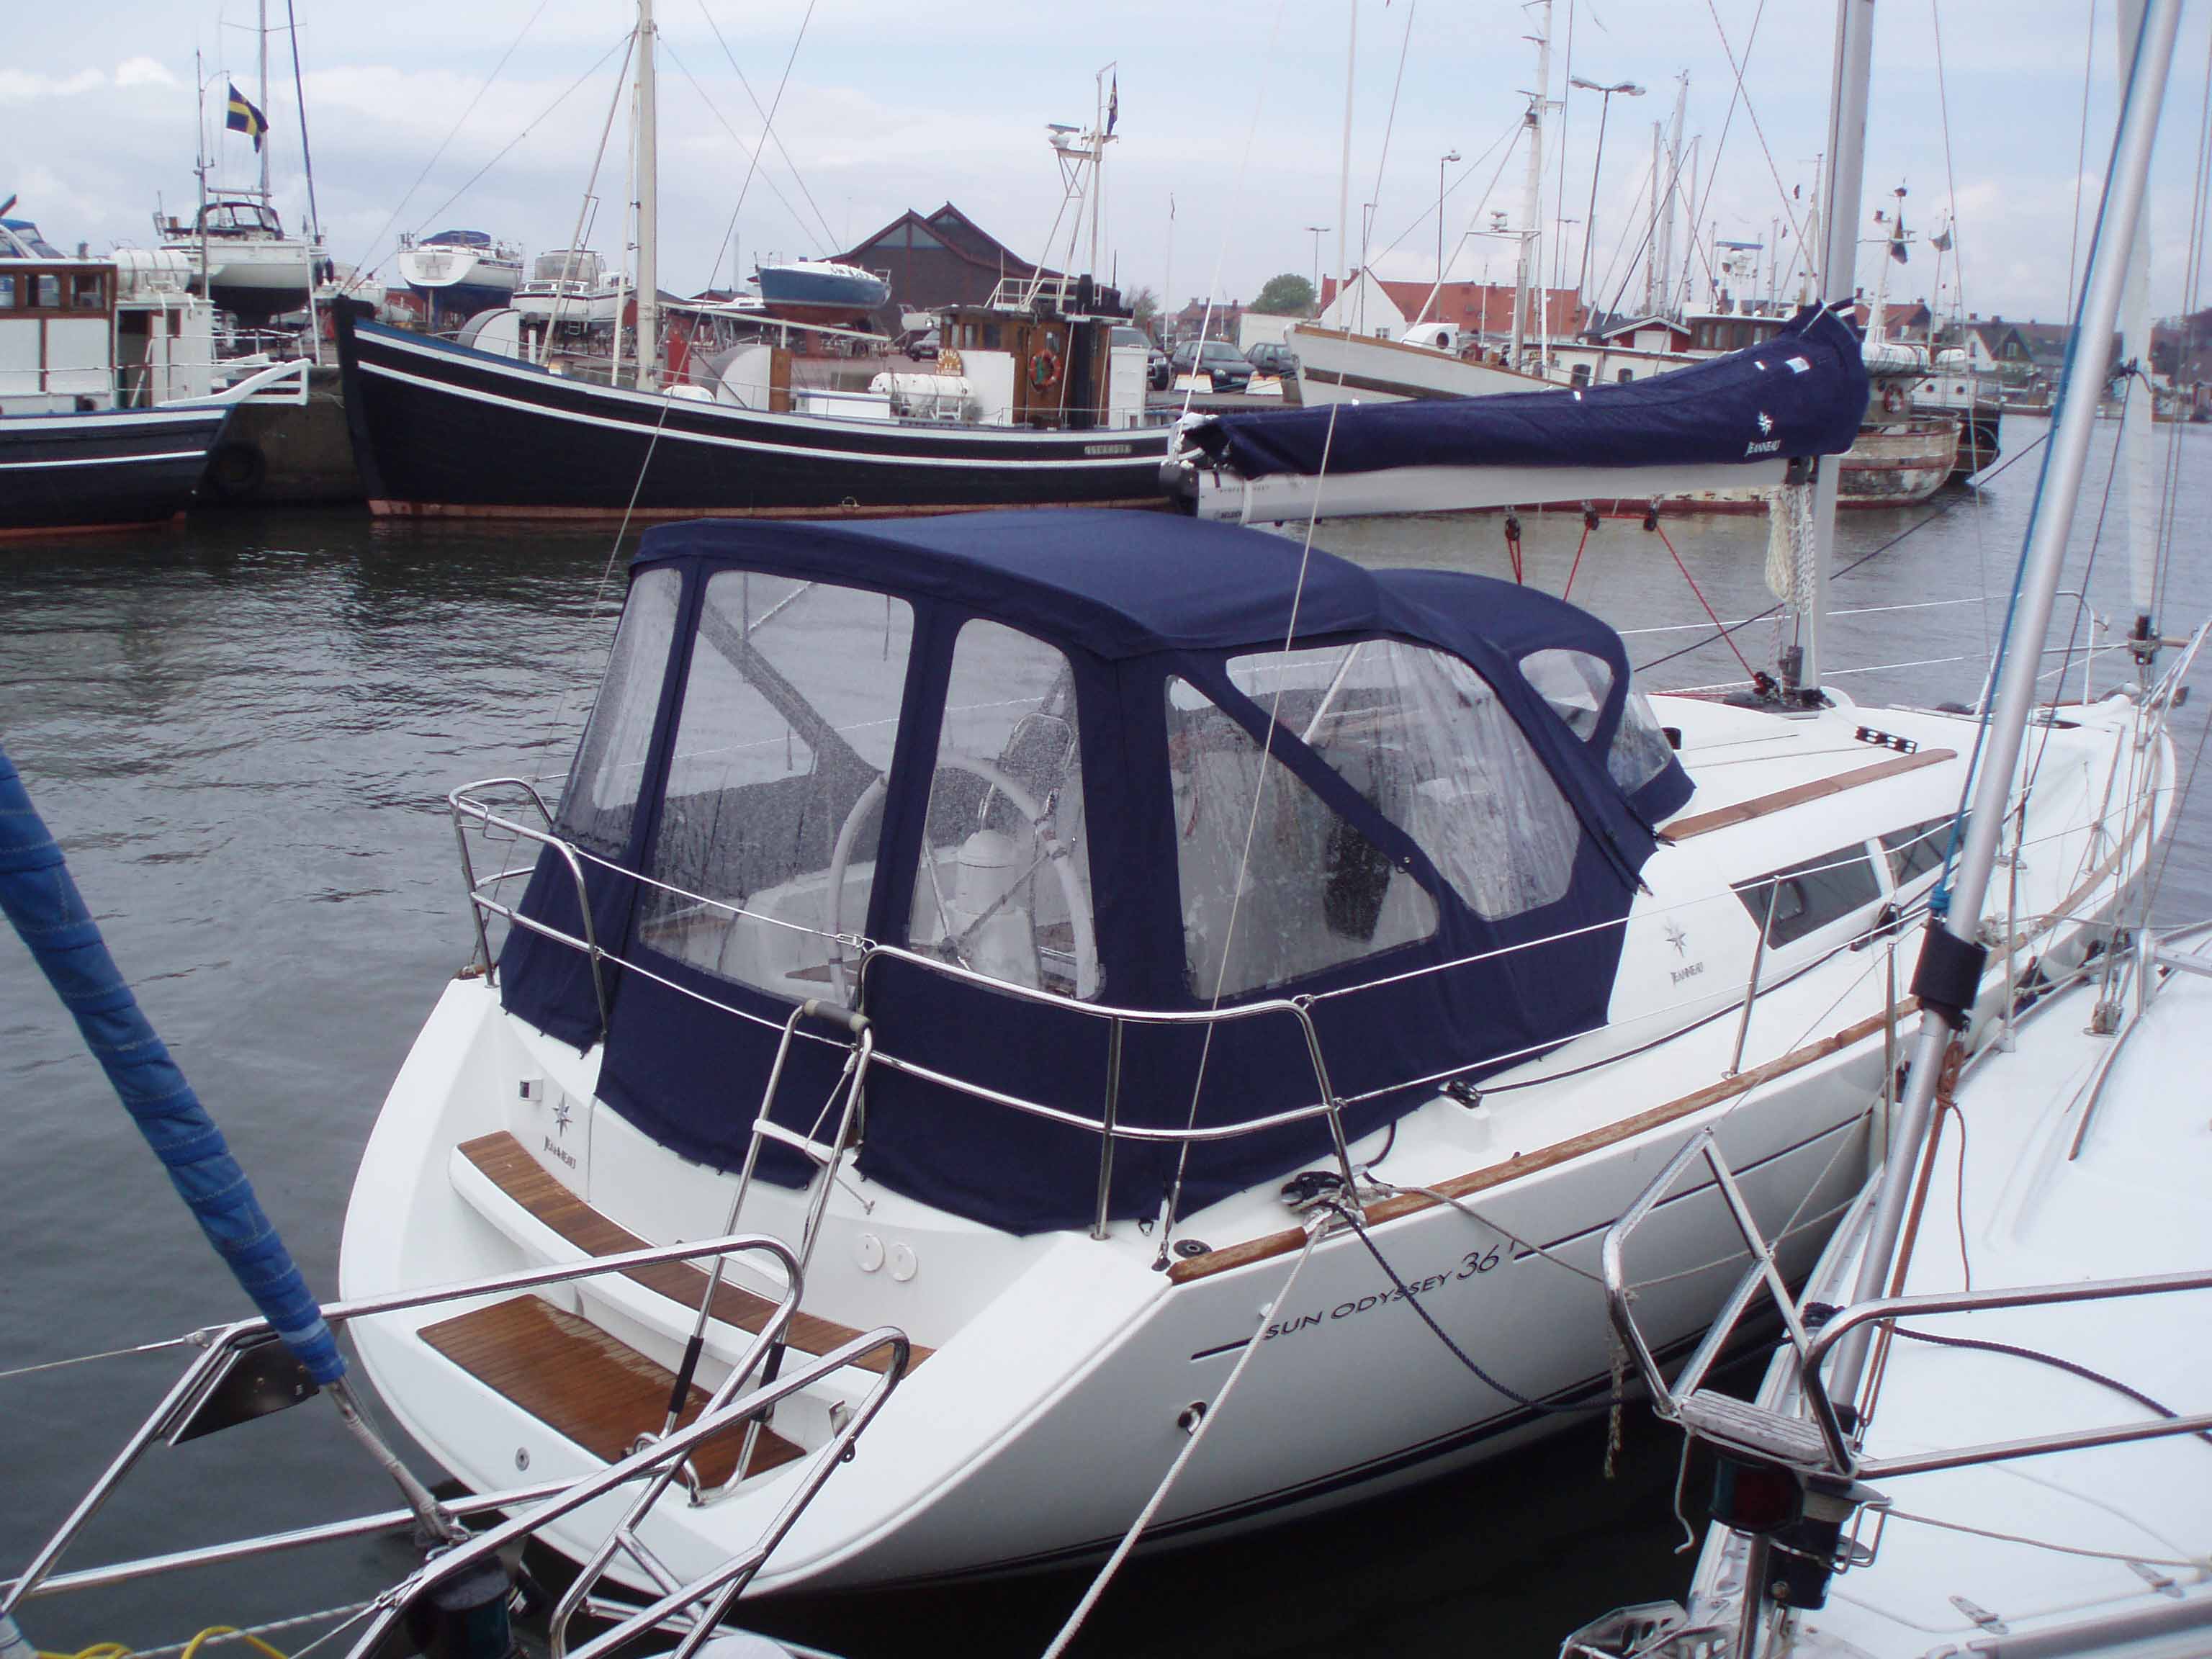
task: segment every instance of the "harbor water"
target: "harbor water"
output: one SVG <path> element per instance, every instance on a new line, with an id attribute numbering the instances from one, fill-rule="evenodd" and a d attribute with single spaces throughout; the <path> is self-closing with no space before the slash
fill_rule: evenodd
<path id="1" fill-rule="evenodd" d="M 174 532 L 14 544 L 0 553 L 0 735 L 58 839 L 126 976 L 220 1123 L 310 1278 L 329 1297 L 350 1180 L 386 1088 L 471 938 L 445 793 L 471 778 L 564 770 L 610 641 L 623 578 L 611 531 L 541 527 L 386 528 L 353 511 L 200 516 Z M 1680 1594 L 1689 1569 L 1674 1511 L 1677 1441 L 1644 1413 L 1629 1412 L 1611 1480 L 1602 1419 L 1503 1462 L 1295 1526 L 1132 1564 L 1101 1607 L 1078 1651 L 1212 1656 L 1480 1653 L 1533 1659 L 1608 1605 Z M 3 940 L 0 962 L 0 1577 L 17 1571 L 181 1369 L 177 1349 L 81 1366 L 27 1370 L 233 1319 L 245 1309 L 22 951 Z M 1836 556 L 1829 684 L 1863 702 L 1972 702 L 1979 692 L 2039 475 L 2044 422 L 2013 418 L 2003 433 L 2011 463 L 1978 491 L 1951 489 L 1924 507 L 1845 514 Z M 1662 528 L 1553 512 L 1522 520 L 1522 574 L 1621 627 L 1650 690 L 1711 685 L 1746 677 L 1706 613 L 1733 622 L 1767 608 L 1764 517 L 1668 516 Z M 62 1570 L 391 1507 L 392 1492 L 318 1404 L 152 1454 Z M 147 1647 L 363 1599 L 411 1565 L 395 1538 L 36 1601 L 21 1621 L 38 1647 L 68 1652 L 107 1639 Z M 1036 1654 L 1075 1602 L 1087 1574 L 763 1606 L 760 1626 L 857 1656 Z M 2123 491 L 2106 489 L 2116 425 L 2100 426 L 2054 636 L 2075 649 L 2051 658 L 2047 691 L 2111 689 L 2134 672 L 2125 652 L 2093 653 L 2086 606 L 2121 630 L 2130 618 Z M 1512 576 L 1504 519 L 1491 515 L 1322 526 L 1315 544 L 1367 562 L 1441 565 Z M 2160 427 L 2154 447 L 2177 481 L 2166 625 L 2180 633 L 2211 615 L 2209 429 Z M 2155 904 L 2166 922 L 2212 915 L 2212 813 L 2185 806 Z M 1776 625 L 1759 620 L 1732 636 L 1753 666 L 1771 662 Z M 2202 697 L 2177 717 L 2185 777 L 2206 732 Z M 1339 1408 L 1389 1412 L 1386 1389 Z"/>

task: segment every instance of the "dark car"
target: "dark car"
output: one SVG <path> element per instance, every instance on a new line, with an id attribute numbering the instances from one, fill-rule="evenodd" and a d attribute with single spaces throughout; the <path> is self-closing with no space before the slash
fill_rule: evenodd
<path id="1" fill-rule="evenodd" d="M 907 331 L 898 343 L 898 348 L 913 361 L 935 361 L 939 357 L 940 331 L 935 327 Z"/>
<path id="2" fill-rule="evenodd" d="M 1287 380 L 1295 379 L 1299 361 L 1285 343 L 1261 342 L 1245 349 L 1245 355 L 1257 373 L 1274 375 Z"/>
<path id="3" fill-rule="evenodd" d="M 1254 371 L 1252 363 L 1245 356 L 1226 342 L 1210 340 L 1202 342 L 1187 342 L 1176 347 L 1172 357 L 1172 373 L 1176 375 L 1201 373 L 1208 374 L 1215 392 L 1243 392 L 1248 387 Z"/>

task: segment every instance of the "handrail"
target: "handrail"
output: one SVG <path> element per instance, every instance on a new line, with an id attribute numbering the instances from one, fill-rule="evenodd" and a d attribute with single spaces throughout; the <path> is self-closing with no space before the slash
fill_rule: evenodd
<path id="1" fill-rule="evenodd" d="M 654 1247 L 447 1285 L 324 1304 L 323 1317 L 335 1330 L 353 1320 L 459 1300 L 567 1283 L 642 1267 L 746 1252 L 763 1253 L 775 1258 L 784 1270 L 785 1293 L 748 1347 L 733 1375 L 747 1376 L 769 1343 L 778 1340 L 797 1310 L 801 1289 L 797 1259 L 787 1243 L 768 1234 L 732 1234 L 704 1241 Z M 0 1584 L 0 1615 L 48 1591 L 47 1574 L 139 1460 L 238 1351 L 274 1334 L 267 1318 L 257 1316 L 191 1334 L 203 1350 L 160 1401 L 17 1579 Z M 225 1553 L 155 1558 L 152 1571 L 166 1571 L 323 1540 L 324 1529 L 273 1535 L 259 1553 L 239 1545 L 219 1547 Z M 73 1589 L 113 1582 L 126 1566 L 112 1566 L 91 1575 L 78 1573 L 60 1588 Z"/>
<path id="2" fill-rule="evenodd" d="M 589 891 L 577 849 L 569 842 L 551 834 L 553 817 L 538 792 L 525 779 L 502 778 L 484 781 L 448 793 L 449 808 L 453 815 L 477 936 L 481 963 L 487 976 L 493 966 L 483 915 L 487 909 L 505 917 L 510 923 L 583 950 L 589 963 L 601 1034 L 608 1029 L 611 1011 L 601 964 L 605 953 L 597 940 Z M 576 895 L 583 936 L 580 941 L 482 894 L 476 878 L 461 820 L 465 814 L 489 828 L 495 824 L 558 852 L 568 868 Z M 547 831 L 538 832 L 499 817 L 485 805 L 469 798 L 466 791 L 514 785 L 527 793 L 547 823 Z"/>
<path id="3" fill-rule="evenodd" d="M 714 1632 L 717 1624 L 880 1408 L 911 1364 L 911 1345 L 902 1331 L 884 1326 L 855 1337 L 808 1364 L 702 1414 L 694 1422 L 633 1453 L 532 1510 L 434 1558 L 384 1597 L 384 1606 L 349 1651 L 353 1659 L 368 1659 L 411 1601 L 434 1586 L 622 1486 L 679 1464 L 696 1446 L 882 1349 L 890 1351 L 886 1368 L 852 1414 L 814 1457 L 813 1465 L 752 1547 L 667 1595 L 575 1650 L 574 1659 L 592 1659 L 654 1627 L 671 1614 L 713 1597 L 673 1656 L 683 1659 Z"/>
<path id="4" fill-rule="evenodd" d="M 866 1009 L 869 968 L 878 959 L 901 963 L 1005 995 L 1109 1023 L 1110 1052 L 1119 1054 L 1121 1030 L 1128 1025 L 1201 1026 L 1262 1018 L 1289 1018 L 1297 1023 L 1319 1092 L 1316 1103 L 1223 1125 L 1178 1128 L 1127 1125 L 1118 1118 L 1120 1067 L 1110 1066 L 1110 1089 L 1097 1119 L 1000 1091 L 887 1053 L 876 1053 L 874 1063 L 1003 1107 L 1102 1136 L 1102 1194 L 1109 1178 L 1113 1140 L 1175 1144 L 1227 1140 L 1318 1118 L 1328 1120 L 1340 1171 L 1349 1184 L 1352 1177 L 1341 1118 L 1343 1103 L 1334 1093 L 1317 1028 L 1305 999 L 1276 997 L 1214 1009 L 1152 1010 L 1074 1000 L 1051 992 L 1000 980 L 904 948 L 860 939 L 861 958 L 855 973 L 856 1000 Z M 586 953 L 590 960 L 603 1033 L 609 1018 L 601 963 L 609 959 L 627 966 L 596 942 L 580 853 L 574 844 L 551 832 L 554 819 L 542 796 L 526 779 L 497 777 L 463 786 L 448 793 L 478 941 L 478 959 L 489 973 L 492 957 L 483 920 L 488 913 Z M 465 818 L 556 850 L 570 869 L 586 933 L 581 939 L 527 915 L 487 890 L 523 872 L 507 871 L 479 879 L 467 847 Z M 472 793 L 512 786 L 526 791 L 549 827 L 544 831 L 501 815 Z M 629 879 L 647 879 L 610 864 L 610 872 Z M 761 918 L 787 927 L 798 926 L 779 918 Z"/>

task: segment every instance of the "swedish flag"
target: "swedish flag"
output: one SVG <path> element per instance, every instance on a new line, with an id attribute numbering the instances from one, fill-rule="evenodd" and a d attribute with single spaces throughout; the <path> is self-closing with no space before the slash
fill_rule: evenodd
<path id="1" fill-rule="evenodd" d="M 251 137 L 257 153 L 262 147 L 264 136 L 268 130 L 268 122 L 264 113 L 241 94 L 233 83 L 229 83 L 226 125 L 228 130 L 245 132 Z"/>

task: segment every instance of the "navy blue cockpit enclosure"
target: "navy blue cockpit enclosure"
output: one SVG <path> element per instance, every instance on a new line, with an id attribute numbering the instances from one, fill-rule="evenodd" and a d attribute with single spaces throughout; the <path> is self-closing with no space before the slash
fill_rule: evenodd
<path id="1" fill-rule="evenodd" d="M 1557 599 L 1471 574 L 1370 570 L 1263 533 L 1150 514 L 992 514 L 856 526 L 712 521 L 647 532 L 603 690 L 562 799 L 560 832 L 582 852 L 595 935 L 611 956 L 605 1031 L 589 968 L 571 945 L 518 927 L 500 963 L 507 1009 L 580 1047 L 605 1038 L 599 1095 L 616 1111 L 684 1157 L 738 1167 L 785 1018 L 803 998 L 860 1006 L 876 1028 L 860 1169 L 896 1190 L 995 1226 L 1024 1232 L 1086 1224 L 1097 1205 L 1101 1135 L 951 1086 L 948 1077 L 1096 1123 L 1107 1107 L 1114 1011 L 1271 1010 L 1213 1025 L 1122 1022 L 1114 1112 L 1121 1127 L 1219 1127 L 1316 1104 L 1322 1087 L 1286 996 L 1305 1000 L 1350 1137 L 1369 1133 L 1437 1091 L 1602 1024 L 1638 872 L 1690 789 L 1607 627 Z M 1326 1122 L 1311 1119 L 1195 1146 L 1183 1177 L 1183 1211 L 1329 1155 Z M 1174 1146 L 1120 1139 L 1111 1159 L 1110 1213 L 1154 1215 L 1176 1170 Z M 843 1050 L 809 1040 L 796 1044 L 777 1117 L 804 1130 L 830 1090 Z M 576 934 L 575 878 L 548 852 L 522 901 L 525 917 Z M 763 1174 L 797 1182 L 805 1167 L 763 1157 Z"/>
<path id="2" fill-rule="evenodd" d="M 1250 479 L 1278 474 L 1316 475 L 1370 471 L 1447 465 L 1653 467 L 1741 463 L 1765 457 L 1795 458 L 1844 453 L 1854 442 L 1868 403 L 1869 382 L 1859 341 L 1850 327 L 1832 312 L 1808 307 L 1762 343 L 1674 371 L 1617 384 L 1498 395 L 1223 414 L 1194 423 L 1188 439 L 1202 453 Z"/>

